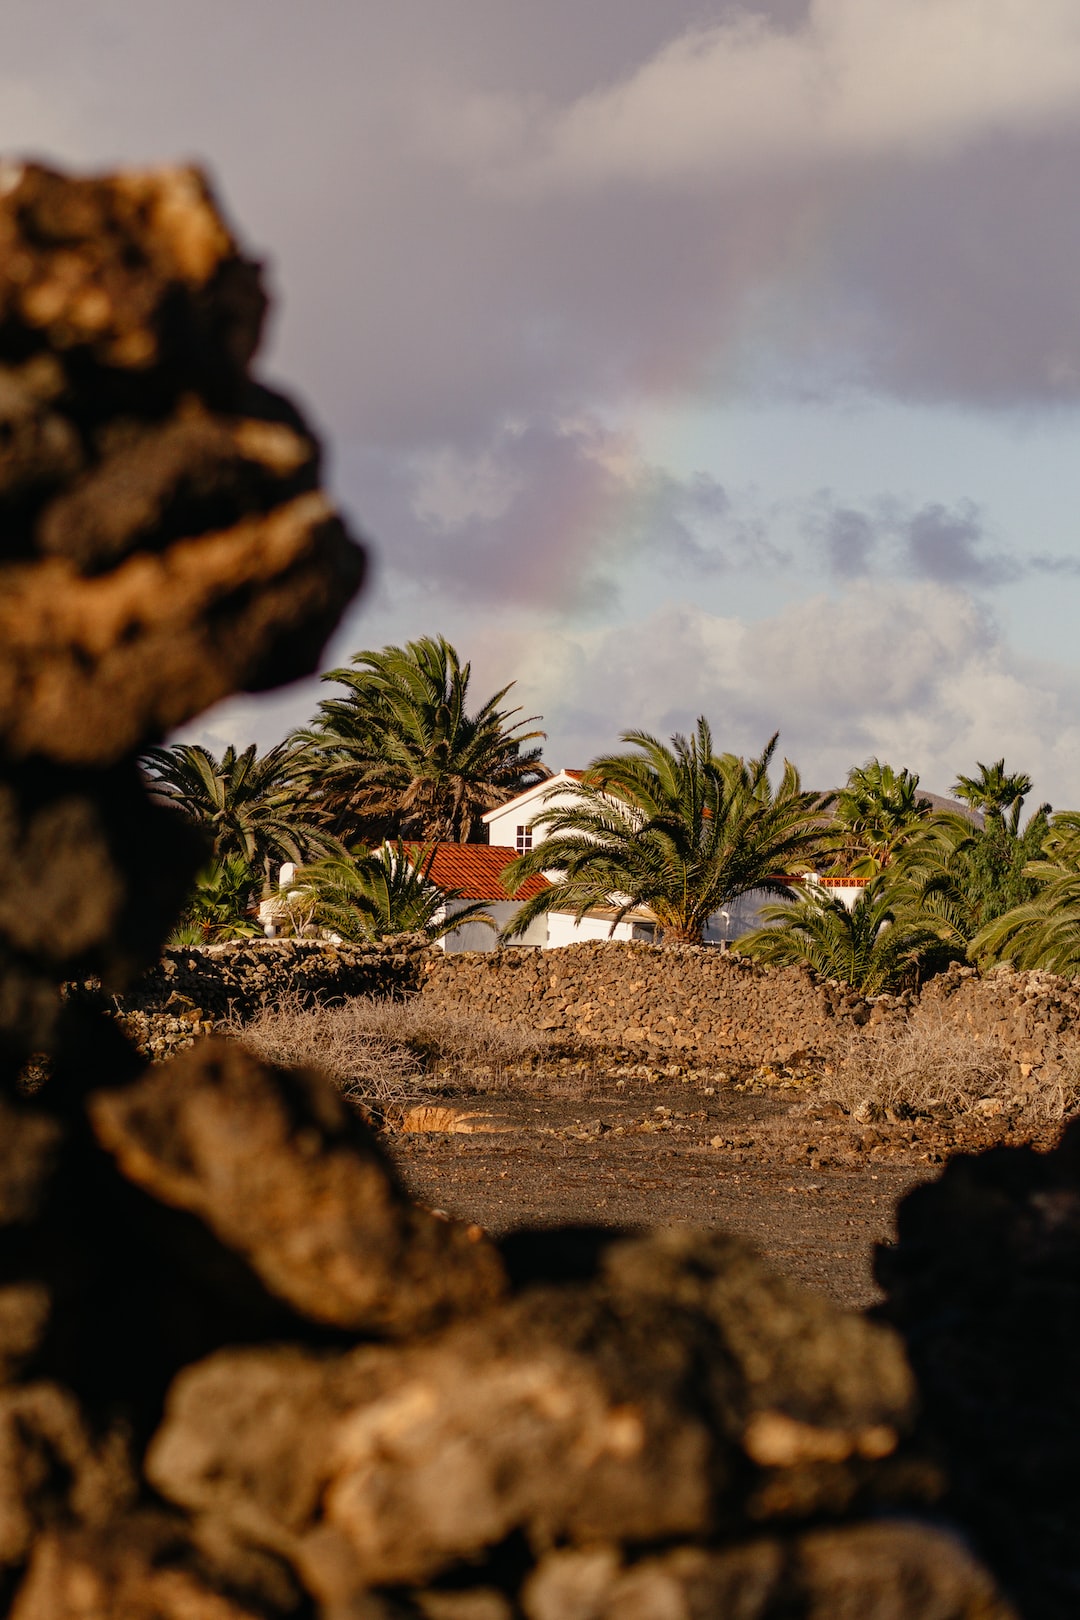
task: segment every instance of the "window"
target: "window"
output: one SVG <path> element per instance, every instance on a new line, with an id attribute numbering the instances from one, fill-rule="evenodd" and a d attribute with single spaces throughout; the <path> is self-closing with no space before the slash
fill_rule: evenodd
<path id="1" fill-rule="evenodd" d="M 518 825 L 516 829 L 516 849 L 519 854 L 531 850 L 533 843 L 532 829 L 528 826 Z"/>

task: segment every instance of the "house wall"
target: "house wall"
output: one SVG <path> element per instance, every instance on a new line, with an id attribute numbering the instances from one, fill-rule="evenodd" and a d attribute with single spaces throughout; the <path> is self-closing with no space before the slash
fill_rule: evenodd
<path id="1" fill-rule="evenodd" d="M 444 936 L 438 946 L 444 953 L 485 952 L 496 950 L 499 945 L 499 933 L 512 919 L 519 907 L 515 902 L 507 900 L 485 903 L 485 909 L 496 924 L 495 929 L 476 921 L 468 922 Z M 513 943 L 520 945 L 543 946 L 547 941 L 546 920 L 541 917 L 532 923 L 524 936 Z M 472 902 L 448 902 L 451 914 Z"/>
<path id="2" fill-rule="evenodd" d="M 553 948 L 589 941 L 627 941 L 646 937 L 641 925 L 625 920 L 617 924 L 612 932 L 610 919 L 584 917 L 579 924 L 571 912 L 552 912 L 548 914 L 546 947 Z"/>
<path id="3" fill-rule="evenodd" d="M 538 786 L 530 795 L 492 813 L 486 821 L 489 844 L 516 849 L 516 832 L 518 826 L 527 826 L 533 818 L 550 806 L 546 796 L 560 783 L 552 781 Z M 533 834 L 534 844 L 542 841 L 546 834 L 546 828 L 535 828 Z"/>

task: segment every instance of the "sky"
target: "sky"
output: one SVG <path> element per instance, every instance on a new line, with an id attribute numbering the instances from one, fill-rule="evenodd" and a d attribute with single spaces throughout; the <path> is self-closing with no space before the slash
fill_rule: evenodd
<path id="1" fill-rule="evenodd" d="M 5 0 L 0 80 L 0 150 L 86 170 L 190 159 L 206 165 L 244 245 L 264 260 L 275 303 L 260 363 L 264 376 L 298 396 L 327 439 L 329 486 L 374 557 L 373 584 L 347 615 L 325 658 L 330 669 L 358 650 L 442 632 L 472 664 L 477 700 L 511 681 L 523 716 L 542 715 L 551 766 L 581 766 L 633 727 L 666 736 L 707 714 L 719 747 L 756 753 L 774 730 L 810 786 L 829 787 L 871 754 L 914 769 L 934 792 L 1002 755 L 1058 807 L 1080 805 L 1080 453 L 1080 7 L 1075 0 L 305 0 Z M 256 699 L 230 699 L 185 731 L 210 746 L 276 740 L 330 692 L 315 680 Z"/>

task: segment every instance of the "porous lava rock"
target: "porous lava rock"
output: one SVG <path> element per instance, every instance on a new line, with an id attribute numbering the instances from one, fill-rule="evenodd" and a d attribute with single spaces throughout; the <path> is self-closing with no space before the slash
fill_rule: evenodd
<path id="1" fill-rule="evenodd" d="M 295 408 L 250 375 L 265 308 L 260 266 L 241 252 L 200 173 L 183 168 L 75 179 L 31 163 L 0 167 L 0 802 L 0 862 L 6 875 L 0 905 L 0 1044 L 15 1060 L 59 1042 L 56 981 L 93 974 L 118 987 L 155 958 L 204 849 L 177 817 L 148 802 L 134 762 L 139 751 L 229 692 L 274 685 L 311 671 L 330 630 L 362 578 L 364 560 L 321 490 L 318 445 Z"/>
<path id="2" fill-rule="evenodd" d="M 381 1152 L 342 1096 L 317 1073 L 270 1068 L 230 1040 L 208 1040 L 120 1090 L 99 1089 L 88 1101 L 91 1126 L 126 1178 L 161 1204 L 195 1215 L 231 1252 L 239 1255 L 267 1290 L 310 1321 L 366 1335 L 399 1337 L 429 1328 L 459 1311 L 474 1311 L 498 1298 L 506 1285 L 503 1266 L 480 1230 L 441 1220 L 410 1201 L 398 1187 Z"/>

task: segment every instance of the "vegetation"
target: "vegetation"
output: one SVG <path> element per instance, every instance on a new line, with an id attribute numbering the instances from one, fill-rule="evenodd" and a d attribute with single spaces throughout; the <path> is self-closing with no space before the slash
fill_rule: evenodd
<path id="1" fill-rule="evenodd" d="M 287 861 L 297 862 L 315 855 L 329 855 L 340 847 L 326 829 L 322 815 L 306 800 L 298 775 L 298 760 L 295 746 L 285 741 L 260 756 L 254 744 L 239 752 L 230 745 L 219 760 L 203 746 L 184 744 L 152 748 L 143 757 L 142 764 L 154 794 L 211 835 L 213 861 L 220 863 L 235 858 L 261 874 L 263 887 L 268 890 L 273 867 Z"/>
<path id="2" fill-rule="evenodd" d="M 778 786 L 772 787 L 768 772 L 777 741 L 775 734 L 757 759 L 715 754 L 709 725 L 702 716 L 692 737 L 674 736 L 669 747 L 647 732 L 626 732 L 622 739 L 632 750 L 595 759 L 581 783 L 554 791 L 555 802 L 532 823 L 546 828 L 545 840 L 520 856 L 506 871 L 510 893 L 527 877 L 540 872 L 559 873 L 564 881 L 523 903 L 507 933 L 510 938 L 521 934 L 533 919 L 556 905 L 573 908 L 578 918 L 594 907 L 612 908 L 615 923 L 638 908 L 649 908 L 667 941 L 700 942 L 710 915 L 750 890 L 784 894 L 783 875 L 805 870 L 820 842 L 821 796 L 802 790 L 796 769 L 786 760 Z"/>
<path id="3" fill-rule="evenodd" d="M 769 962 L 803 962 L 868 994 L 916 982 L 954 959 L 1080 974 L 1080 811 L 1055 814 L 1045 803 L 1024 817 L 1032 779 L 999 759 L 958 777 L 951 791 L 968 810 L 934 810 L 915 773 L 873 757 L 850 771 L 845 786 L 832 796 L 808 793 L 790 761 L 774 770 L 775 735 L 755 759 L 717 751 L 703 716 L 693 734 L 664 741 L 642 730 L 622 733 L 623 750 L 594 759 L 581 781 L 558 789 L 532 824 L 542 836 L 505 871 L 508 893 L 541 871 L 561 879 L 521 905 L 506 936 L 514 939 L 547 910 L 601 911 L 612 925 L 641 910 L 667 941 L 700 941 L 712 916 L 752 890 L 775 901 L 738 949 Z M 426 637 L 361 653 L 326 677 L 346 690 L 322 702 L 310 727 L 267 751 L 227 748 L 220 759 L 198 744 L 153 748 L 142 761 L 154 794 L 207 831 L 211 854 L 173 939 L 195 943 L 253 934 L 257 900 L 272 893 L 272 868 L 288 860 L 303 868 L 298 879 L 275 899 L 279 926 L 360 940 L 418 931 L 434 941 L 468 920 L 491 921 L 478 901 L 445 914 L 463 896 L 436 888 L 429 876 L 434 843 L 483 841 L 483 814 L 548 777 L 533 722 L 503 704 L 512 682 L 475 706 L 470 699 L 471 668 L 444 637 Z M 850 910 L 825 887 L 792 882 L 814 870 L 863 879 L 866 886 Z M 422 846 L 407 857 L 406 839 Z"/>
<path id="4" fill-rule="evenodd" d="M 1080 974 L 1080 813 L 1066 811 L 1053 818 L 1042 844 L 1044 859 L 1031 861 L 1024 869 L 1024 876 L 1034 889 L 1033 897 L 989 920 L 972 941 L 972 956 L 989 962 L 1007 960 L 1024 969 L 1045 969 L 1064 975 Z"/>
<path id="5" fill-rule="evenodd" d="M 783 966 L 804 962 L 824 978 L 841 980 L 867 996 L 897 990 L 916 981 L 922 968 L 936 956 L 949 960 L 936 919 L 920 904 L 917 892 L 900 876 L 882 872 L 870 880 L 850 907 L 826 888 L 812 884 L 801 885 L 796 903 L 767 906 L 762 914 L 764 926 L 738 941 L 738 950 L 764 963 Z"/>
<path id="6" fill-rule="evenodd" d="M 917 793 L 919 777 L 905 768 L 898 771 L 874 758 L 850 770 L 846 787 L 837 794 L 833 806 L 833 825 L 828 843 L 835 852 L 835 871 L 845 875 L 872 878 L 892 861 L 899 850 L 921 830 L 932 811 L 931 801 Z"/>
<path id="7" fill-rule="evenodd" d="M 259 878 L 242 856 L 234 854 L 213 859 L 198 876 L 184 911 L 167 943 L 171 946 L 202 945 L 251 937 L 260 931 L 250 915 L 259 887 Z"/>
<path id="8" fill-rule="evenodd" d="M 524 729 L 536 718 L 514 723 L 519 710 L 499 708 L 511 685 L 507 685 L 470 712 L 469 703 L 470 664 L 462 665 L 455 649 L 442 637 L 424 639 L 354 655 L 351 667 L 332 671 L 323 678 L 347 687 L 347 695 L 322 701 L 314 726 L 300 736 L 307 749 L 308 776 L 318 801 L 343 839 L 411 838 L 465 842 L 482 842 L 482 815 L 549 775 L 535 742 L 544 732 Z"/>
<path id="9" fill-rule="evenodd" d="M 458 890 L 438 888 L 428 876 L 433 846 L 410 851 L 401 842 L 371 852 L 361 846 L 349 856 L 332 857 L 300 870 L 291 889 L 281 897 L 281 905 L 294 926 L 299 915 L 306 926 L 314 925 L 347 941 L 372 941 L 400 934 L 422 934 L 432 943 L 466 922 L 475 921 L 495 927 L 482 902 L 464 903 Z"/>

